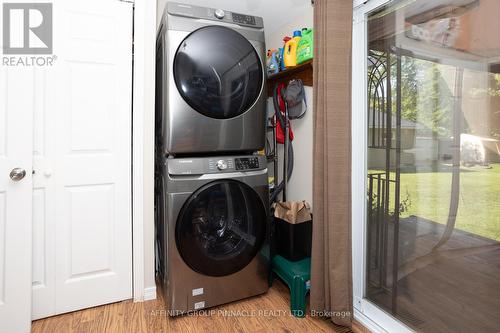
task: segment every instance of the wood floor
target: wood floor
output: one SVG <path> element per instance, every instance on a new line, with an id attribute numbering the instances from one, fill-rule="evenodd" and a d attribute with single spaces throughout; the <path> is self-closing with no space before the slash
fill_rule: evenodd
<path id="1" fill-rule="evenodd" d="M 157 300 L 141 303 L 134 303 L 130 301 L 125 301 L 34 321 L 32 327 L 32 333 L 109 333 L 182 332 L 201 332 L 205 333 L 214 332 L 220 333 L 225 332 L 333 332 L 341 333 L 351 332 L 351 330 L 333 325 L 329 319 L 316 317 L 296 318 L 288 314 L 280 315 L 277 310 L 285 311 L 289 310 L 289 293 L 287 288 L 284 284 L 277 280 L 267 294 L 215 308 L 216 314 L 212 316 L 185 316 L 172 318 L 167 316 L 164 311 L 164 304 L 160 294 Z M 256 310 L 275 311 L 275 315 L 247 316 L 237 316 L 237 310 L 242 314 Z M 354 332 L 368 332 L 358 325 L 353 326 Z M 232 311 L 233 316 L 224 316 L 219 314 L 225 311 Z"/>

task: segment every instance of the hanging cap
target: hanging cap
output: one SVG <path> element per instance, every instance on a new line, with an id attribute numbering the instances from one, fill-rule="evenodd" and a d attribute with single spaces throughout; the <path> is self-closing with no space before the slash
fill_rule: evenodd
<path id="1" fill-rule="evenodd" d="M 295 30 L 293 33 L 293 37 L 298 37 L 296 36 L 301 37 L 301 31 L 299 30 Z"/>
<path id="2" fill-rule="evenodd" d="M 301 118 L 304 116 L 307 109 L 307 103 L 306 99 L 305 92 L 302 80 L 298 79 L 294 79 L 289 82 L 285 94 L 285 98 L 287 102 L 289 117 L 291 119 L 296 119 Z"/>

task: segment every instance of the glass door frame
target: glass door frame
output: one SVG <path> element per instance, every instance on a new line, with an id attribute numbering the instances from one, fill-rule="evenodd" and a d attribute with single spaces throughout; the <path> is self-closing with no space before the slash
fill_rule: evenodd
<path id="1" fill-rule="evenodd" d="M 352 138 L 351 142 L 352 148 L 351 155 L 352 161 L 351 182 L 352 200 L 352 265 L 353 287 L 353 304 L 354 318 L 373 332 L 414 332 L 410 328 L 376 305 L 365 297 L 367 257 L 366 253 L 367 231 L 367 202 L 366 198 L 367 184 L 367 163 L 368 141 L 367 134 L 368 122 L 367 101 L 368 97 L 367 66 L 368 51 L 367 46 L 367 20 L 368 14 L 382 6 L 393 2 L 393 0 L 369 0 L 364 3 L 354 2 L 352 42 L 352 91 L 351 132 Z"/>

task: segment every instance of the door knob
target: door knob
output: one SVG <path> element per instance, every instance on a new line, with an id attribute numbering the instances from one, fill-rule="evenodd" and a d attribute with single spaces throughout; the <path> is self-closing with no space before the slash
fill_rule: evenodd
<path id="1" fill-rule="evenodd" d="M 20 168 L 14 168 L 10 173 L 10 178 L 14 181 L 19 181 L 23 179 L 26 175 L 26 171 L 24 169 Z"/>

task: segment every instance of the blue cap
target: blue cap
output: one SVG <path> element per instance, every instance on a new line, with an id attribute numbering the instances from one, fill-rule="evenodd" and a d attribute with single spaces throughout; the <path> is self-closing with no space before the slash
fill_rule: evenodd
<path id="1" fill-rule="evenodd" d="M 295 30 L 293 33 L 293 37 L 298 37 L 296 36 L 301 37 L 301 31 L 299 30 Z"/>

